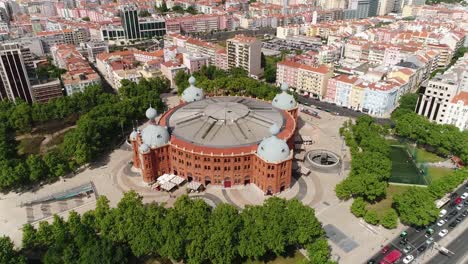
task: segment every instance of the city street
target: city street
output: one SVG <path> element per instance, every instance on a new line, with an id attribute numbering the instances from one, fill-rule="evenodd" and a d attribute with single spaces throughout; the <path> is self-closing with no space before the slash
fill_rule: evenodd
<path id="1" fill-rule="evenodd" d="M 455 253 L 454 255 L 448 255 L 438 254 L 432 258 L 426 263 L 431 264 L 461 264 L 468 263 L 468 229 L 464 229 L 466 230 L 462 233 L 445 248 Z"/>
<path id="2" fill-rule="evenodd" d="M 434 242 L 438 242 L 443 239 L 439 234 L 441 230 L 446 229 L 450 232 L 459 228 L 466 228 L 466 226 L 455 227 L 454 229 L 449 228 L 448 225 L 455 221 L 457 217 L 461 216 L 463 212 L 467 212 L 468 207 L 464 205 L 461 211 L 450 205 L 452 201 L 466 191 L 464 183 L 460 188 L 456 190 L 457 195 L 453 199 L 440 209 L 446 209 L 447 213 L 441 218 L 437 219 L 438 222 L 441 219 L 450 218 L 441 227 L 434 223 L 426 228 L 418 230 L 412 227 L 405 230 L 407 234 L 405 237 L 406 238 L 406 242 L 399 236 L 395 238 L 387 245 L 382 245 L 380 250 L 371 258 L 366 263 L 380 263 L 383 257 L 393 250 L 398 249 L 402 254 L 402 259 L 407 255 L 413 255 L 415 259 L 414 263 L 421 263 L 418 259 L 419 257 L 424 258 L 426 254 L 430 256 L 433 251 L 438 251 Z M 466 254 L 466 250 L 461 249 L 460 251 L 456 250 L 461 257 Z M 404 250 L 408 245 L 412 248 L 405 254 Z M 432 236 L 426 232 L 429 228 L 433 229 Z M 386 248 L 386 253 L 381 253 L 384 247 Z M 463 217 L 463 223 L 465 223 L 467 217 Z M 433 242 L 429 242 L 430 237 L 433 237 Z M 446 263 L 457 263 L 453 261 L 443 262 Z M 442 262 L 429 262 L 433 264 Z M 468 240 L 467 236 L 463 240 L 464 241 Z M 458 250 L 459 246 L 456 246 Z M 423 249 L 420 247 L 426 247 Z"/>

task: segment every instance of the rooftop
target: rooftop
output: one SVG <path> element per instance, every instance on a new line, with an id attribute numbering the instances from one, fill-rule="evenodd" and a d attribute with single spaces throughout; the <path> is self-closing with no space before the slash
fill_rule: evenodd
<path id="1" fill-rule="evenodd" d="M 275 123 L 281 127 L 285 124 L 285 118 L 282 112 L 267 102 L 261 101 L 255 99 L 242 97 L 229 97 L 214 97 L 205 99 L 187 104 L 175 110 L 168 118 L 167 123 L 173 136 L 198 145 L 219 148 L 245 146 L 253 145 L 270 136 L 269 128 Z"/>

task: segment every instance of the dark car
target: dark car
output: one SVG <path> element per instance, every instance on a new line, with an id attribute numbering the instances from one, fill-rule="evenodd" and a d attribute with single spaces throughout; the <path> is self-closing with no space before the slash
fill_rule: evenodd
<path id="1" fill-rule="evenodd" d="M 453 199 L 457 197 L 459 195 L 455 192 L 451 194 L 450 198 Z"/>
<path id="2" fill-rule="evenodd" d="M 426 245 L 421 245 L 417 250 L 420 252 L 424 252 L 422 251 L 426 250 L 427 246 L 426 248 Z"/>
<path id="3" fill-rule="evenodd" d="M 454 221 L 450 223 L 448 227 L 452 229 L 454 228 L 459 224 L 455 221 Z"/>
<path id="4" fill-rule="evenodd" d="M 468 200 L 465 200 L 464 203 L 465 206 L 468 206 Z"/>
<path id="5" fill-rule="evenodd" d="M 371 260 L 368 260 L 367 264 L 376 264 L 377 262 L 373 259 L 369 259 Z"/>
<path id="6" fill-rule="evenodd" d="M 390 249 L 390 247 L 388 246 L 386 246 L 381 249 L 381 253 L 383 254 L 387 253 Z"/>
<path id="7" fill-rule="evenodd" d="M 459 223 L 463 220 L 463 216 L 459 215 L 461 216 L 459 216 L 456 218 L 456 222 Z"/>
<path id="8" fill-rule="evenodd" d="M 458 214 L 458 212 L 457 211 L 453 211 L 452 212 L 451 211 L 449 215 L 451 216 L 454 216 Z"/>

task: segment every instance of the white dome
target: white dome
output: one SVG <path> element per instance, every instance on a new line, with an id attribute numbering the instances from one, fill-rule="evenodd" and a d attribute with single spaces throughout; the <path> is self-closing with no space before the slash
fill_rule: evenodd
<path id="1" fill-rule="evenodd" d="M 268 162 L 279 162 L 284 160 L 288 158 L 290 153 L 289 147 L 285 141 L 277 137 L 276 134 L 279 133 L 279 128 L 275 123 L 270 129 L 270 131 L 273 135 L 261 141 L 257 149 L 257 153 L 259 157 Z"/>
<path id="2" fill-rule="evenodd" d="M 138 134 L 136 130 L 133 130 L 129 137 L 130 140 L 133 141 L 137 139 L 137 136 Z"/>
<path id="3" fill-rule="evenodd" d="M 144 128 L 141 133 L 142 133 L 142 139 L 143 143 L 149 146 L 154 147 L 158 147 L 167 144 L 169 141 L 170 137 L 168 132 L 167 129 L 161 126 L 153 124 L 150 124 Z"/>
<path id="4" fill-rule="evenodd" d="M 149 151 L 150 149 L 148 145 L 146 144 L 142 144 L 139 148 L 139 152 L 141 153 L 145 153 Z"/>
<path id="5" fill-rule="evenodd" d="M 150 120 L 154 120 L 157 116 L 157 110 L 153 108 L 150 106 L 146 111 L 145 113 L 146 117 Z"/>
<path id="6" fill-rule="evenodd" d="M 185 102 L 191 102 L 198 101 L 204 98 L 204 94 L 203 90 L 194 86 L 196 80 L 195 79 L 192 75 L 189 79 L 189 82 L 190 86 L 183 91 L 182 96 L 182 100 Z"/>
<path id="7" fill-rule="evenodd" d="M 284 82 L 281 86 L 281 88 L 282 92 L 276 95 L 272 102 L 272 105 L 277 108 L 284 110 L 289 110 L 295 108 L 297 105 L 297 103 L 293 96 L 287 93 L 288 87 L 289 86 L 285 83 Z"/>

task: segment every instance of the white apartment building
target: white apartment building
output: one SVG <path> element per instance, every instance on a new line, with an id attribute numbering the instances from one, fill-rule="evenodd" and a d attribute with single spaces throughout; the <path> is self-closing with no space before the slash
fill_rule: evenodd
<path id="1" fill-rule="evenodd" d="M 261 77 L 263 74 L 263 70 L 261 67 L 261 42 L 254 37 L 249 37 L 242 35 L 236 35 L 235 37 L 227 40 L 227 45 L 228 67 L 230 68 L 239 67 L 245 69 L 251 77 L 252 76 Z"/>
<path id="2" fill-rule="evenodd" d="M 461 92 L 457 95 L 448 103 L 445 117 L 442 122 L 442 123 L 456 126 L 461 131 L 468 129 L 468 92 Z"/>

